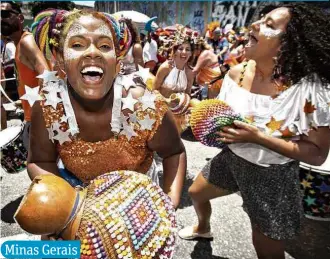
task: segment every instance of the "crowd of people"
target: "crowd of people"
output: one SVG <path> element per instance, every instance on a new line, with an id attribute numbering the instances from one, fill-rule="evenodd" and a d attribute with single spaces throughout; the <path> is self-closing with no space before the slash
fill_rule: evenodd
<path id="1" fill-rule="evenodd" d="M 164 173 L 163 190 L 170 198 L 175 208 L 179 205 L 185 178 L 187 163 L 186 151 L 180 137 L 177 115 L 173 115 L 167 101 L 173 93 L 183 93 L 191 98 L 208 99 L 216 98 L 225 102 L 244 117 L 249 117 L 252 123 L 236 122 L 218 132 L 220 141 L 229 144 L 202 169 L 189 190 L 198 218 L 198 225 L 184 228 L 177 233 L 182 239 L 213 238 L 210 223 L 211 210 L 210 199 L 240 191 L 244 202 L 243 206 L 251 221 L 254 246 L 259 258 L 284 258 L 284 240 L 292 237 L 298 233 L 302 216 L 299 175 L 299 161 L 320 166 L 326 159 L 330 145 L 330 76 L 330 39 L 326 29 L 330 27 L 329 18 L 318 8 L 308 4 L 294 3 L 268 9 L 248 28 L 235 28 L 215 22 L 210 23 L 204 36 L 182 25 L 154 29 L 147 23 L 145 35 L 140 35 L 132 21 L 124 18 L 117 19 L 106 13 L 83 11 L 47 10 L 37 16 L 30 32 L 23 31 L 23 16 L 17 3 L 2 1 L 1 6 L 1 35 L 10 38 L 16 47 L 15 61 L 17 70 L 18 90 L 25 116 L 24 142 L 28 150 L 28 172 L 31 179 L 43 174 L 53 174 L 63 177 L 59 168 L 59 159 L 68 173 L 65 177 L 79 179 L 81 186 L 106 172 L 121 170 L 131 170 L 156 178 L 152 169 L 154 151 L 161 157 Z M 8 68 L 10 62 L 3 60 Z M 41 91 L 32 91 L 39 86 Z"/>

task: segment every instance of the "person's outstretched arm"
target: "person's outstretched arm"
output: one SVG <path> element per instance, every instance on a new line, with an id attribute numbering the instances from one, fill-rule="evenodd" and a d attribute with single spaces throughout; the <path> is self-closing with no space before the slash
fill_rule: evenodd
<path id="1" fill-rule="evenodd" d="M 175 123 L 172 113 L 169 110 L 165 115 L 162 122 L 157 131 L 153 137 L 148 143 L 148 147 L 152 150 L 157 152 L 163 159 L 164 183 L 163 189 L 165 193 L 167 193 L 171 199 L 173 203 L 175 208 L 177 208 L 179 204 L 185 179 L 186 174 L 187 162 L 185 149 L 178 132 Z"/>

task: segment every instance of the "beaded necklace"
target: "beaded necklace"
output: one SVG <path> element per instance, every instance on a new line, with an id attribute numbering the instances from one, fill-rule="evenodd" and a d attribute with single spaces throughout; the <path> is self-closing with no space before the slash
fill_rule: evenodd
<path id="1" fill-rule="evenodd" d="M 289 88 L 291 86 L 285 85 L 286 84 L 280 85 L 275 79 L 273 83 L 275 85 L 277 93 L 275 96 L 271 96 L 273 99 L 280 95 L 283 92 Z M 239 87 L 243 87 L 243 82 L 247 65 L 248 65 L 248 62 L 246 60 L 243 64 L 243 68 L 241 72 L 240 73 L 239 84 L 238 82 Z"/>

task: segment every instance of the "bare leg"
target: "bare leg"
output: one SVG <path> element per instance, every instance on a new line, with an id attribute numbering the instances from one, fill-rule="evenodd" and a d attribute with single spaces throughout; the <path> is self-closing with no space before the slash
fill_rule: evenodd
<path id="1" fill-rule="evenodd" d="M 285 259 L 284 246 L 284 242 L 280 240 L 275 240 L 268 237 L 263 234 L 258 228 L 252 226 L 253 243 L 259 259 Z"/>
<path id="2" fill-rule="evenodd" d="M 192 186 L 188 189 L 189 194 L 192 199 L 194 207 L 198 217 L 198 224 L 195 228 L 195 233 L 205 233 L 210 231 L 210 227 L 211 207 L 210 201 L 211 199 L 219 197 L 230 194 L 230 192 L 226 190 L 218 188 L 209 183 L 203 176 L 201 172 L 197 177 Z"/>

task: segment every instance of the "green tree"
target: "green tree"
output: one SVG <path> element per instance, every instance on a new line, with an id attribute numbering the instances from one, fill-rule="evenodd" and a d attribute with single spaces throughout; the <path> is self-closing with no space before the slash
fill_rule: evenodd
<path id="1" fill-rule="evenodd" d="M 32 16 L 35 17 L 39 12 L 44 11 L 51 8 L 55 9 L 70 10 L 71 10 L 75 8 L 75 4 L 73 2 L 69 1 L 35 1 L 28 3 L 29 8 L 31 11 Z"/>

